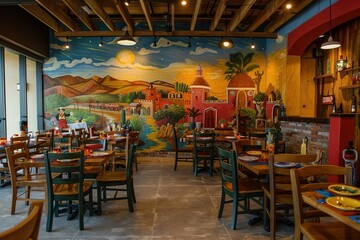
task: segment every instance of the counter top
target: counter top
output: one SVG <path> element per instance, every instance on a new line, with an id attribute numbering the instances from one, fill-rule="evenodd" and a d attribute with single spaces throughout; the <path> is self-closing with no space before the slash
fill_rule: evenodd
<path id="1" fill-rule="evenodd" d="M 291 116 L 286 116 L 284 117 L 280 117 L 279 120 L 281 121 L 298 122 L 315 123 L 329 124 L 329 118 L 315 118 L 309 117 Z"/>

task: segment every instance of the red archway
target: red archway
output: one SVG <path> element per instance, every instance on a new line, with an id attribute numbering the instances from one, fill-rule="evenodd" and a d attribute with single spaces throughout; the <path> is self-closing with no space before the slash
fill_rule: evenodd
<path id="1" fill-rule="evenodd" d="M 328 7 L 316 15 L 309 19 L 301 25 L 288 34 L 288 42 L 287 46 L 288 50 L 288 55 L 302 55 L 307 47 L 320 35 L 325 33 L 329 31 L 329 17 L 330 13 Z M 331 7 L 331 13 L 332 17 L 331 24 L 333 28 L 350 20 L 360 17 L 360 1 L 348 0 L 337 0 Z"/>

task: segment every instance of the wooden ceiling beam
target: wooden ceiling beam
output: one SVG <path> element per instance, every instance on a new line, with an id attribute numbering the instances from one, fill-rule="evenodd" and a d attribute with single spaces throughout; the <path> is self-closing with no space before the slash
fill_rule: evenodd
<path id="1" fill-rule="evenodd" d="M 144 0 L 140 0 L 140 3 L 145 16 L 146 20 L 148 24 L 150 32 L 151 31 L 153 31 L 152 21 L 151 21 L 149 5 L 148 1 Z"/>
<path id="2" fill-rule="evenodd" d="M 36 0 L 37 4 L 38 3 L 54 16 L 56 18 L 60 21 L 67 27 L 72 31 L 77 31 L 81 30 L 79 25 L 75 22 L 74 22 L 72 18 L 67 15 L 56 5 L 55 1 L 49 0 Z"/>
<path id="3" fill-rule="evenodd" d="M 216 28 L 226 7 L 226 1 L 220 1 L 217 8 L 215 15 L 212 20 L 209 28 L 210 31 L 214 31 Z"/>
<path id="4" fill-rule="evenodd" d="M 262 38 L 277 39 L 277 33 L 255 32 L 230 32 L 226 33 L 225 31 L 176 31 L 172 32 L 162 31 L 135 31 L 133 32 L 133 36 L 140 37 L 150 37 L 154 36 L 163 37 L 221 37 L 223 36 L 241 38 Z M 64 31 L 62 32 L 58 32 L 54 33 L 55 37 L 97 37 L 101 36 L 106 37 L 116 37 L 124 35 L 123 31 L 82 31 L 76 32 Z"/>
<path id="5" fill-rule="evenodd" d="M 234 31 L 236 28 L 244 18 L 254 4 L 255 4 L 256 0 L 246 0 L 239 9 L 236 13 L 231 20 L 229 24 L 229 31 Z"/>
<path id="6" fill-rule="evenodd" d="M 303 0 L 301 1 L 296 3 L 291 10 L 282 12 L 280 15 L 279 15 L 265 27 L 265 31 L 268 32 L 273 32 L 288 21 L 304 8 L 314 1 L 312 0 Z"/>
<path id="7" fill-rule="evenodd" d="M 173 33 L 175 30 L 175 16 L 174 18 L 175 15 L 174 4 L 171 4 L 171 17 L 172 31 Z"/>
<path id="8" fill-rule="evenodd" d="M 86 3 L 94 12 L 105 24 L 111 31 L 115 31 L 116 30 L 115 26 L 113 22 L 110 18 L 109 16 L 102 7 L 97 0 L 84 0 Z"/>
<path id="9" fill-rule="evenodd" d="M 196 3 L 192 19 L 190 29 L 190 31 L 194 31 L 195 29 L 196 24 L 198 15 L 199 13 L 202 0 L 197 0 Z"/>
<path id="10" fill-rule="evenodd" d="M 124 2 L 125 1 L 119 0 L 115 0 L 115 5 L 117 9 L 120 13 L 123 19 L 126 24 L 129 31 L 134 31 L 134 23 L 133 19 L 132 19 L 127 7 L 126 6 Z"/>
<path id="11" fill-rule="evenodd" d="M 254 21 L 250 23 L 246 30 L 249 31 L 254 31 L 263 23 L 274 13 L 283 5 L 286 0 L 272 0 L 261 12 L 259 15 L 259 17 L 254 20 Z"/>
<path id="12" fill-rule="evenodd" d="M 43 23 L 56 32 L 60 30 L 58 23 L 55 18 L 54 19 L 51 15 L 38 5 L 29 5 L 25 4 L 27 5 L 18 5 L 21 7 L 36 18 Z"/>
<path id="13" fill-rule="evenodd" d="M 80 4 L 79 3 L 79 2 L 71 0 L 63 0 L 63 1 L 71 10 L 84 24 L 89 30 L 94 30 L 93 25 L 91 22 L 90 18 L 86 12 L 82 9 Z"/>

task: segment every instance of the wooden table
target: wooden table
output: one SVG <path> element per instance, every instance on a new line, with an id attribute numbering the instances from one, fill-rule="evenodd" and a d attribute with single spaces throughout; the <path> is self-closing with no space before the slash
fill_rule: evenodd
<path id="1" fill-rule="evenodd" d="M 319 203 L 317 200 L 326 198 L 320 194 L 316 192 L 312 191 L 313 192 L 304 192 L 302 193 L 303 201 L 313 207 L 320 210 L 329 215 L 349 226 L 357 230 L 358 231 L 360 231 L 360 224 L 352 220 L 348 216 L 341 214 L 341 210 L 338 210 L 330 206 L 329 206 L 325 203 Z M 359 213 L 360 215 L 360 210 Z"/>
<path id="2" fill-rule="evenodd" d="M 243 167 L 246 168 L 255 174 L 259 176 L 266 175 L 270 174 L 269 173 L 269 168 L 267 163 L 263 162 L 262 162 L 261 158 L 259 161 L 251 162 L 249 162 L 238 159 L 238 164 Z"/>
<path id="3" fill-rule="evenodd" d="M 106 151 L 107 155 L 101 156 L 94 156 L 86 157 L 84 164 L 85 168 L 85 174 L 93 174 L 96 172 L 100 171 L 106 167 L 106 166 L 110 161 L 114 154 L 114 152 L 112 151 Z M 44 158 L 34 158 L 35 155 L 30 158 L 28 162 L 22 162 L 18 163 L 27 167 L 37 167 L 35 168 L 43 167 L 45 166 L 44 162 Z M 63 163 L 57 163 L 60 164 L 65 164 Z"/>

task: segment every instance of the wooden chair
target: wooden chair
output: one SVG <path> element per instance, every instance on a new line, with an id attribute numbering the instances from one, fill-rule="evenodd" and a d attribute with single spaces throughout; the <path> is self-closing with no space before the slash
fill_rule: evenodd
<path id="1" fill-rule="evenodd" d="M 12 145 L 16 143 L 19 143 L 24 142 L 26 145 L 27 148 L 29 145 L 30 140 L 30 136 L 28 135 L 24 135 L 26 136 L 14 136 L 10 137 L 10 144 Z"/>
<path id="2" fill-rule="evenodd" d="M 1 233 L 0 234 L 0 240 L 30 240 L 28 239 L 36 240 L 38 239 L 39 227 L 40 227 L 43 205 L 43 201 L 33 201 L 30 206 L 28 216 L 23 220 L 19 223 L 13 227 Z"/>
<path id="3" fill-rule="evenodd" d="M 36 153 L 42 153 L 46 150 L 48 151 L 52 151 L 53 149 L 54 134 L 53 131 L 47 133 L 39 134 L 35 137 Z"/>
<path id="4" fill-rule="evenodd" d="M 276 222 L 278 218 L 289 225 L 293 225 L 293 222 L 289 220 L 289 212 L 293 207 L 293 201 L 291 189 L 290 173 L 290 169 L 302 166 L 304 164 L 310 163 L 316 161 L 316 154 L 271 154 L 269 157 L 269 179 L 268 186 L 263 186 L 264 194 L 264 215 L 265 225 L 267 229 L 269 222 L 270 224 L 270 235 L 271 239 L 276 239 Z M 310 211 L 306 213 L 306 218 L 316 217 L 322 214 L 318 211 Z M 289 163 L 295 165 L 291 167 L 277 167 L 277 163 Z M 279 211 L 283 213 L 281 215 Z M 271 220 L 268 222 L 268 218 Z"/>
<path id="5" fill-rule="evenodd" d="M 44 153 L 46 174 L 48 199 L 48 210 L 46 231 L 48 232 L 52 231 L 53 221 L 53 216 L 54 214 L 58 215 L 59 207 L 68 207 L 70 212 L 74 208 L 78 209 L 79 221 L 79 229 L 84 231 L 84 215 L 87 209 L 91 217 L 93 214 L 93 199 L 92 190 L 93 180 L 84 180 L 84 151 L 78 151 L 76 152 L 60 153 L 46 152 Z M 60 176 L 55 178 L 52 177 L 53 174 L 60 174 Z M 86 196 L 88 196 L 88 202 L 84 201 Z M 76 205 L 71 201 L 77 201 Z M 67 162 L 58 162 L 64 160 Z"/>
<path id="6" fill-rule="evenodd" d="M 226 203 L 232 203 L 232 214 L 231 229 L 234 230 L 236 229 L 237 219 L 237 213 L 254 214 L 260 215 L 263 211 L 262 207 L 263 203 L 262 204 L 263 192 L 262 187 L 260 183 L 247 178 L 239 178 L 237 168 L 237 157 L 235 151 L 229 151 L 218 147 L 218 153 L 220 164 L 220 173 L 222 181 L 222 188 L 221 201 L 218 215 L 218 219 L 222 217 L 223 210 Z M 262 208 L 254 209 L 250 209 L 250 200 L 252 200 Z M 230 197 L 232 200 L 226 200 L 226 196 Z M 239 206 L 243 210 L 239 212 L 238 210 Z"/>
<path id="7" fill-rule="evenodd" d="M 105 151 L 107 150 L 107 139 L 85 139 L 80 141 L 80 146 L 94 150 Z"/>
<path id="8" fill-rule="evenodd" d="M 306 213 L 304 207 L 302 192 L 313 191 L 320 189 L 327 189 L 327 187 L 333 183 L 316 181 L 316 177 L 321 176 L 321 177 L 335 175 L 340 176 L 344 176 L 345 183 L 351 184 L 352 169 L 348 167 L 343 167 L 328 165 L 322 165 L 318 166 L 314 165 L 310 165 L 297 169 L 291 169 L 290 173 L 291 177 L 291 184 L 292 188 L 294 209 L 295 229 L 295 234 L 294 239 L 296 240 L 303 239 L 303 235 L 308 239 L 317 239 L 321 240 L 334 239 L 360 239 L 360 232 L 355 230 L 340 222 L 305 222 Z M 313 178 L 315 182 L 303 185 L 302 185 L 300 180 L 305 178 Z"/>
<path id="9" fill-rule="evenodd" d="M 213 174 L 213 170 L 215 155 L 215 134 L 214 132 L 208 133 L 203 133 L 195 132 L 193 136 L 193 144 L 194 148 L 193 155 L 193 164 L 194 174 L 196 177 L 200 169 L 201 170 L 205 170 L 208 166 L 209 170 L 209 175 L 212 176 Z M 202 169 L 198 167 L 202 165 Z"/>
<path id="10" fill-rule="evenodd" d="M 126 139 L 123 139 L 119 141 L 118 140 L 114 146 L 113 144 L 113 148 L 115 152 L 114 158 L 112 162 L 112 170 L 114 171 L 116 170 L 118 166 L 126 166 L 126 164 L 124 164 L 128 158 L 128 152 L 130 144 L 134 143 L 136 145 L 138 144 L 139 138 L 139 131 L 131 131 L 133 132 L 128 132 L 126 135 Z M 136 171 L 138 170 L 137 159 L 136 154 L 133 161 L 135 166 Z"/>
<path id="11" fill-rule="evenodd" d="M 263 140 L 249 139 L 241 139 L 234 142 L 232 142 L 232 147 L 234 151 L 236 151 L 237 154 L 245 153 L 246 151 L 255 150 L 262 150 L 264 145 L 265 144 Z"/>
<path id="12" fill-rule="evenodd" d="M 72 151 L 71 150 L 73 145 L 74 135 L 73 131 L 69 130 L 71 131 L 64 131 L 58 136 L 54 136 L 54 148 L 59 148 L 62 150 Z M 63 128 L 62 130 L 64 130 Z"/>
<path id="13" fill-rule="evenodd" d="M 21 143 L 13 144 L 6 148 L 7 159 L 11 176 L 12 196 L 11 211 L 11 215 L 15 214 L 16 208 L 16 202 L 19 200 L 25 201 L 27 205 L 31 199 L 31 192 L 32 188 L 39 188 L 36 190 L 45 191 L 46 181 L 45 174 L 37 173 L 31 173 L 30 168 L 34 167 L 33 163 L 29 162 L 29 158 L 27 146 L 25 142 L 19 142 Z M 25 188 L 24 192 L 21 188 Z M 46 192 L 45 194 L 45 202 L 46 200 Z M 26 195 L 23 197 L 24 193 Z"/>
<path id="14" fill-rule="evenodd" d="M 175 154 L 175 158 L 174 171 L 176 171 L 178 162 L 193 162 L 193 158 L 192 154 L 194 149 L 193 146 L 184 147 L 180 148 L 179 145 L 178 133 L 176 128 L 174 126 L 173 131 L 174 148 Z"/>
<path id="15" fill-rule="evenodd" d="M 82 144 L 80 143 L 86 139 L 86 132 L 85 128 L 77 128 L 79 129 L 74 129 L 73 132 L 74 139 L 73 140 L 78 147 Z"/>
<path id="16" fill-rule="evenodd" d="M 126 166 L 126 171 L 105 171 L 98 175 L 96 179 L 97 187 L 98 210 L 98 214 L 102 214 L 102 201 L 107 202 L 105 201 L 112 200 L 127 199 L 129 211 L 132 212 L 135 210 L 133 205 L 136 201 L 134 189 L 133 176 L 133 166 L 134 166 L 133 162 L 135 154 L 136 148 L 136 144 L 132 143 L 129 147 L 129 154 L 127 155 Z M 107 191 L 109 190 L 115 191 L 115 194 L 113 198 L 107 198 Z M 117 197 L 117 191 L 126 191 L 126 197 Z M 101 192 L 103 192 L 103 196 L 101 199 Z M 115 187 L 120 187 L 116 189 Z M 124 188 L 119 188 L 121 187 L 126 187 Z"/>

